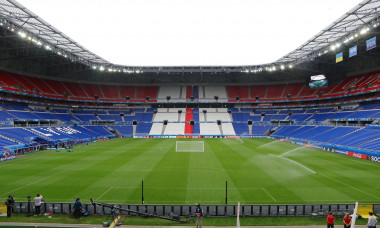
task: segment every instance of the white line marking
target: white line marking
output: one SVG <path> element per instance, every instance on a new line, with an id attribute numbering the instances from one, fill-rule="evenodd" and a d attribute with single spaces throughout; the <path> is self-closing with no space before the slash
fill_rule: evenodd
<path id="1" fill-rule="evenodd" d="M 264 190 L 265 193 L 270 196 L 270 199 L 271 197 L 273 201 L 277 202 L 277 200 L 264 188 L 261 189 Z"/>
<path id="2" fill-rule="evenodd" d="M 270 145 L 278 142 L 279 141 L 272 141 L 274 142 L 270 142 L 265 144 L 258 147 L 257 148 L 257 149 L 262 147 Z"/>
<path id="3" fill-rule="evenodd" d="M 270 156 L 272 156 L 280 158 L 288 161 L 301 167 L 314 174 L 316 174 L 318 173 L 313 170 L 309 168 L 304 165 L 302 165 L 302 164 L 290 159 L 283 157 L 271 154 L 267 154 Z"/>
<path id="4" fill-rule="evenodd" d="M 280 156 L 281 157 L 286 155 L 297 150 L 304 148 L 304 146 L 300 147 L 299 147 L 288 151 L 278 156 Z"/>
<path id="5" fill-rule="evenodd" d="M 335 179 L 328 176 L 327 175 L 319 174 L 320 175 L 328 178 L 332 180 L 340 183 L 348 187 L 360 192 L 375 198 L 378 199 L 380 199 L 380 198 L 371 194 L 361 190 L 350 185 Z"/>
<path id="6" fill-rule="evenodd" d="M 10 193 L 12 193 L 18 190 L 31 185 L 35 184 L 51 177 L 59 174 L 63 174 L 62 173 L 67 171 L 68 170 L 64 170 L 60 172 L 59 172 L 43 178 L 34 182 L 27 184 L 18 188 L 12 190 L 8 192 L 1 194 L 2 195 L 6 195 Z"/>
<path id="7" fill-rule="evenodd" d="M 98 200 L 111 190 L 113 187 L 110 187 L 110 188 L 97 198 L 96 200 Z"/>

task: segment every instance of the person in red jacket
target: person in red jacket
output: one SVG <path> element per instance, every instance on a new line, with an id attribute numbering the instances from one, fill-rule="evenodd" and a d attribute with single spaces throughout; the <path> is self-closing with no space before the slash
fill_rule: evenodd
<path id="1" fill-rule="evenodd" d="M 334 228 L 335 218 L 333 215 L 333 213 L 334 212 L 330 211 L 327 217 L 327 228 Z"/>
<path id="2" fill-rule="evenodd" d="M 351 226 L 351 218 L 349 213 L 346 213 L 343 219 L 344 224 L 344 228 L 350 228 Z"/>

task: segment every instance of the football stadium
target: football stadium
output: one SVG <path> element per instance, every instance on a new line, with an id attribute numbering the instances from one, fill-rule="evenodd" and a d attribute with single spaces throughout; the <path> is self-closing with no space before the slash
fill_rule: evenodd
<path id="1" fill-rule="evenodd" d="M 90 216 L 79 221 L 85 224 L 95 215 L 113 222 L 103 225 L 111 227 L 118 225 L 123 218 L 145 217 L 153 220 L 136 220 L 139 225 L 187 225 L 194 226 L 200 204 L 205 225 L 231 225 L 226 219 L 233 219 L 233 226 L 256 225 L 248 219 L 309 218 L 311 222 L 299 225 L 325 225 L 325 218 L 331 210 L 340 221 L 346 213 L 352 214 L 354 226 L 356 218 L 368 218 L 370 212 L 380 215 L 380 50 L 377 46 L 377 37 L 380 33 L 380 0 L 363 0 L 342 15 L 338 15 L 316 34 L 312 34 L 290 52 L 274 61 L 263 64 L 253 65 L 126 65 L 112 63 L 73 39 L 53 24 L 15 0 L 0 0 L 0 194 L 1 202 L 13 197 L 12 218 L 5 217 L 9 211 L 8 204 L 0 203 L 0 226 L 10 221 L 32 223 L 42 221 L 24 219 L 33 215 L 61 216 L 59 223 L 78 223 L 73 215 L 77 209 L 73 202 L 82 201 L 81 216 Z M 36 194 L 43 195 L 41 207 L 34 202 Z M 222 219 L 214 224 L 212 219 Z M 277 225 L 285 225 L 279 219 Z"/>

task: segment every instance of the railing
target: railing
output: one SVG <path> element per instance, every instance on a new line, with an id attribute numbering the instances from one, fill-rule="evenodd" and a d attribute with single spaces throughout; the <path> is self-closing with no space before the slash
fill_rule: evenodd
<path id="1" fill-rule="evenodd" d="M 342 216 L 347 212 L 352 214 L 355 204 L 290 204 L 288 205 L 241 205 L 240 216 L 313 216 L 314 212 L 319 212 L 318 215 L 327 215 L 327 212 L 333 211 L 336 216 Z M 196 205 L 137 205 L 117 204 L 118 207 L 162 216 L 172 214 L 183 216 L 190 215 L 188 214 L 194 215 L 196 207 Z M 213 217 L 222 216 L 220 217 L 237 216 L 237 205 L 202 205 L 205 216 L 209 217 Z M 51 212 L 54 214 L 72 214 L 73 210 L 73 203 L 60 203 L 48 202 L 41 205 L 41 212 Z M 111 214 L 111 208 L 106 206 L 98 206 L 90 204 L 83 204 L 83 208 L 91 215 L 107 215 Z M 25 202 L 15 202 L 15 213 L 26 213 L 34 211 L 34 203 Z M 374 213 L 380 213 L 380 204 L 374 204 Z M 129 214 L 128 212 L 124 212 L 124 214 Z"/>

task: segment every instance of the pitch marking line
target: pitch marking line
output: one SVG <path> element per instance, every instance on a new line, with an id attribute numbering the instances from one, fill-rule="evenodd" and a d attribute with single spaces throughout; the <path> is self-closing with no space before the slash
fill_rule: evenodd
<path id="1" fill-rule="evenodd" d="M 270 197 L 273 201 L 277 202 L 277 200 L 264 188 L 262 188 L 262 189 L 266 194 L 270 196 Z"/>
<path id="2" fill-rule="evenodd" d="M 113 187 L 111 187 L 101 195 L 95 200 L 97 200 L 101 199 L 104 195 L 108 193 Z"/>
<path id="3" fill-rule="evenodd" d="M 360 192 L 375 198 L 378 199 L 380 199 L 380 198 L 376 196 L 361 190 L 350 185 L 335 179 L 330 177 L 326 175 L 320 174 L 320 175 L 328 178 L 332 180 L 340 183 L 348 187 Z"/>
<path id="4" fill-rule="evenodd" d="M 317 174 L 318 173 L 313 170 L 309 168 L 304 165 L 302 165 L 302 164 L 288 158 L 282 157 L 277 155 L 269 154 L 267 155 L 271 156 L 281 158 L 288 161 L 301 167 L 305 169 L 313 174 Z"/>
<path id="5" fill-rule="evenodd" d="M 304 146 L 300 147 L 299 147 L 288 151 L 278 156 L 280 156 L 281 157 L 286 155 L 297 150 L 304 148 Z"/>
<path id="6" fill-rule="evenodd" d="M 18 188 L 12 190 L 8 192 L 2 194 L 2 195 L 6 195 L 10 193 L 12 193 L 18 190 L 31 185 L 35 184 L 51 177 L 56 175 L 61 174 L 69 170 L 64 170 L 60 172 L 59 172 L 43 178 L 34 182 L 27 184 Z"/>
<path id="7" fill-rule="evenodd" d="M 278 141 L 272 141 L 274 142 L 270 142 L 265 144 L 258 147 L 257 148 L 257 149 L 263 147 L 268 146 L 275 143 L 278 143 Z"/>

